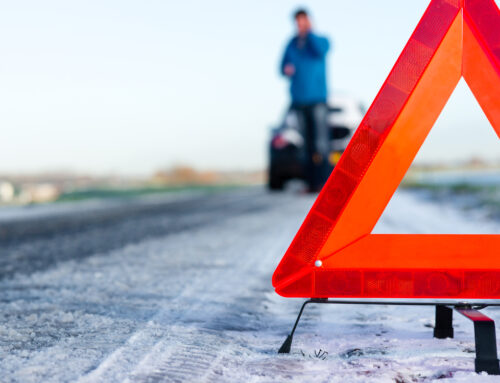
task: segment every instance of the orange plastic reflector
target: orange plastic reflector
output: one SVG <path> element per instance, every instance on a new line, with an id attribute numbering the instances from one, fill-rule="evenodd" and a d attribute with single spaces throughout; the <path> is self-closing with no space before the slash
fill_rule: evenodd
<path id="1" fill-rule="evenodd" d="M 432 0 L 429 6 L 336 167 L 276 270 L 273 276 L 273 285 L 280 296 L 292 297 L 332 298 L 337 297 L 374 298 L 439 298 L 500 299 L 500 235 L 372 235 L 372 231 L 460 79 L 464 78 L 500 138 L 500 11 L 493 0 Z"/>

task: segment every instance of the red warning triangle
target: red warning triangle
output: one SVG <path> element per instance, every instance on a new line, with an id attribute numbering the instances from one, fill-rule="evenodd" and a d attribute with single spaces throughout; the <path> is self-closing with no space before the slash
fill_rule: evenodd
<path id="1" fill-rule="evenodd" d="M 375 235 L 371 232 L 414 159 L 421 146 L 462 76 L 472 91 L 500 138 L 500 11 L 493 0 L 433 0 L 428 8 L 350 143 L 273 275 L 273 285 L 279 295 L 290 297 L 332 298 L 337 297 L 374 298 L 450 298 L 489 299 L 500 298 L 500 235 Z"/>

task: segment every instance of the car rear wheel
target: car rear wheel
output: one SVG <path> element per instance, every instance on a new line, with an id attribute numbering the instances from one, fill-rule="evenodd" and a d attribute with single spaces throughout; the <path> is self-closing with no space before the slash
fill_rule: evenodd
<path id="1" fill-rule="evenodd" d="M 279 191 L 284 189 L 285 180 L 281 177 L 277 176 L 274 172 L 270 172 L 269 174 L 268 185 L 269 190 Z"/>

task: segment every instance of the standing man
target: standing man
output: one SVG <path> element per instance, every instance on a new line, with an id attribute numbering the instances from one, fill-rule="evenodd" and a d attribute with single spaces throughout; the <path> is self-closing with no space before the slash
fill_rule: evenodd
<path id="1" fill-rule="evenodd" d="M 319 192 L 330 175 L 332 168 L 329 162 L 329 136 L 327 124 L 327 104 L 326 56 L 330 47 L 328 39 L 312 32 L 311 22 L 307 11 L 299 8 L 294 15 L 297 31 L 297 35 L 292 38 L 286 48 L 281 64 L 281 73 L 290 79 L 291 86 L 290 90 L 292 104 L 291 108 L 297 112 L 303 124 L 306 149 L 306 178 L 311 192 Z"/>

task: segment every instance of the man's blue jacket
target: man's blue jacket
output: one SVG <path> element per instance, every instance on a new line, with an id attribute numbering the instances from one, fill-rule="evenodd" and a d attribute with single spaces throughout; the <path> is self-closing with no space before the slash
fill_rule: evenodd
<path id="1" fill-rule="evenodd" d="M 291 79 L 291 93 L 292 103 L 299 105 L 308 105 L 327 101 L 326 59 L 326 55 L 330 47 L 329 39 L 310 33 L 304 37 L 295 37 L 291 39 L 286 48 L 281 64 L 281 73 L 285 76 L 284 69 L 287 64 L 291 64 L 295 67 L 295 72 Z"/>

